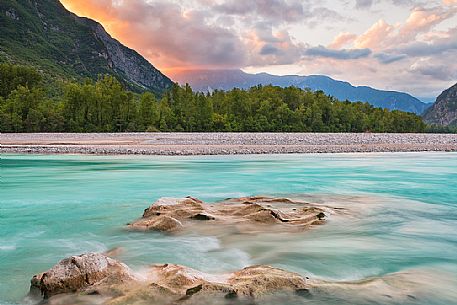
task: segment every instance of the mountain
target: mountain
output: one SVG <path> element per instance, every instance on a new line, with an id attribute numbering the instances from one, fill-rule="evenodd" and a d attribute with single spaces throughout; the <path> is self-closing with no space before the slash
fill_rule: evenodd
<path id="1" fill-rule="evenodd" d="M 424 115 L 424 119 L 427 123 L 445 126 L 457 126 L 457 83 L 455 85 L 441 93 L 432 107 L 427 110 Z"/>
<path id="2" fill-rule="evenodd" d="M 63 5 L 57 0 L 0 0 L 0 62 L 8 62 L 35 66 L 47 75 L 54 75 L 60 78 L 69 79 L 80 79 L 86 77 L 95 79 L 101 74 L 110 74 L 115 76 L 130 89 L 136 91 L 149 90 L 157 93 L 161 93 L 172 85 L 171 80 L 164 75 L 139 54 L 135 51 L 126 47 L 109 35 L 100 24 L 90 19 L 79 17 L 65 9 Z"/>
<path id="3" fill-rule="evenodd" d="M 421 114 L 430 106 L 414 97 L 406 93 L 393 91 L 383 91 L 364 86 L 356 87 L 347 82 L 338 81 L 326 76 L 319 75 L 301 76 L 296 75 L 278 76 L 265 73 L 253 74 L 249 74 L 239 70 L 189 70 L 173 73 L 172 78 L 181 84 L 188 83 L 193 89 L 198 91 L 225 90 L 229 90 L 236 87 L 243 89 L 258 85 L 268 85 L 270 84 L 283 87 L 294 86 L 301 88 L 308 88 L 314 91 L 321 90 L 330 95 L 340 100 L 358 101 L 367 102 L 376 107 L 387 108 L 393 110 L 399 110 Z"/>

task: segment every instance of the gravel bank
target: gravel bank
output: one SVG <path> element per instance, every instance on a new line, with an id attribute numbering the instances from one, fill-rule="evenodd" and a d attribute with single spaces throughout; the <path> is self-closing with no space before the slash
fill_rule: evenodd
<path id="1" fill-rule="evenodd" d="M 109 134 L 101 133 L 83 134 L 67 133 L 63 134 L 52 133 L 48 134 L 1 134 L 1 153 L 63 154 L 94 154 L 117 155 L 130 154 L 153 155 L 215 155 L 248 154 L 311 153 L 381 152 L 453 151 L 457 151 L 457 135 L 451 134 L 359 134 L 291 133 L 125 133 Z"/>

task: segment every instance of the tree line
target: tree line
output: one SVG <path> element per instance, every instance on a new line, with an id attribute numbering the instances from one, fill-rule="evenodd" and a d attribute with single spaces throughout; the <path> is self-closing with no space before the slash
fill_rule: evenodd
<path id="1" fill-rule="evenodd" d="M 216 91 L 206 94 L 192 91 L 189 85 L 182 86 L 175 85 L 160 98 L 149 92 L 138 94 L 126 90 L 122 84 L 112 76 L 100 76 L 97 81 L 86 80 L 82 82 L 68 81 L 44 81 L 40 73 L 32 68 L 7 64 L 2 64 L 0 68 L 0 131 L 5 132 L 116 132 L 139 131 L 231 132 L 425 132 L 427 127 L 420 117 L 411 113 L 375 108 L 367 103 L 354 103 L 347 101 L 339 101 L 319 91 L 315 92 L 294 87 L 256 86 L 247 90 L 235 89 L 228 91 Z"/>

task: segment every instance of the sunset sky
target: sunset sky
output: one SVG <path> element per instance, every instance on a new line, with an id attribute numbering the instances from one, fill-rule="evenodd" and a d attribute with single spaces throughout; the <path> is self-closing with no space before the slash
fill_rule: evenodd
<path id="1" fill-rule="evenodd" d="M 189 0 L 185 1 L 161 0 L 60 0 L 68 9 L 81 16 L 86 16 L 101 22 L 111 35 L 147 58 L 151 63 L 171 76 L 176 69 L 241 68 L 247 72 L 267 72 L 275 74 L 323 74 L 358 85 L 367 85 L 383 89 L 407 91 L 418 97 L 435 97 L 443 90 L 457 82 L 457 0 L 431 0 L 425 1 L 403 0 L 304 0 Z"/>

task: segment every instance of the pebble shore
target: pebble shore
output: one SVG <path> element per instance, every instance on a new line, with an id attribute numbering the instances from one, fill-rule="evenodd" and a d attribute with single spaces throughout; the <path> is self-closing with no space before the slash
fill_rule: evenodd
<path id="1" fill-rule="evenodd" d="M 135 155 L 222 155 L 245 154 L 277 154 L 300 153 L 340 153 L 363 152 L 403 152 L 442 151 L 457 152 L 457 134 L 386 134 L 364 133 L 201 133 L 88 133 L 84 134 L 72 133 L 31 133 L 27 134 L 1 134 L 1 153 L 59 154 Z"/>

